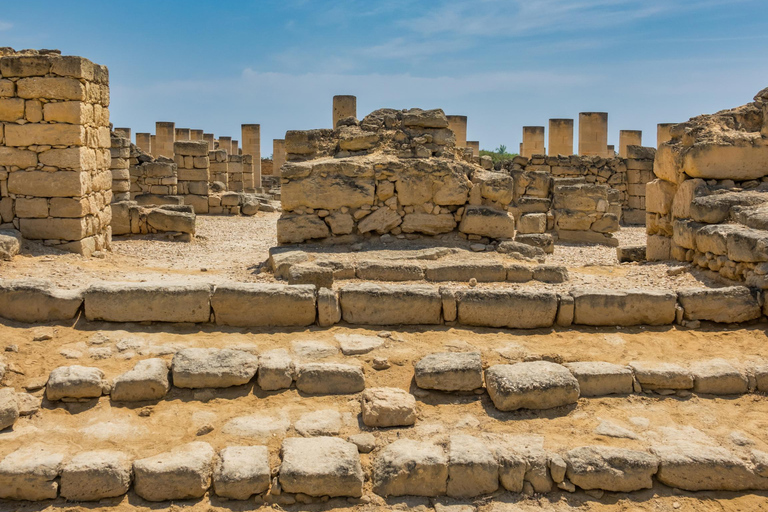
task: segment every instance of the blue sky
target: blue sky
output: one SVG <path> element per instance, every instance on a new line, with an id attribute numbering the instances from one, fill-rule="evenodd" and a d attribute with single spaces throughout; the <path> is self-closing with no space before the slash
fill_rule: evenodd
<path id="1" fill-rule="evenodd" d="M 241 122 L 262 124 L 262 155 L 271 155 L 271 139 L 282 138 L 286 130 L 330 127 L 333 94 L 355 94 L 358 98 L 358 117 L 378 108 L 443 108 L 447 113 L 469 115 L 468 140 L 480 140 L 484 150 L 503 144 L 516 150 L 524 125 L 546 125 L 549 118 L 577 117 L 580 111 L 609 111 L 609 143 L 617 143 L 619 129 L 643 129 L 645 145 L 655 145 L 655 123 L 686 121 L 689 117 L 747 103 L 768 81 L 768 18 L 765 0 L 522 0 L 338 1 L 314 0 L 144 1 L 6 1 L 0 13 L 0 47 L 61 49 L 64 54 L 82 55 L 109 67 L 111 79 L 111 117 L 115 126 L 130 126 L 134 132 L 154 131 L 154 121 L 175 121 L 178 127 L 198 128 L 239 139 Z"/>

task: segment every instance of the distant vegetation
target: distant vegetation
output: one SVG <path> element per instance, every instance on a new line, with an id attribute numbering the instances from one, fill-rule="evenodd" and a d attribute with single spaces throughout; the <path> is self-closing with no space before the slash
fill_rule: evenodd
<path id="1" fill-rule="evenodd" d="M 513 159 L 514 157 L 519 155 L 516 153 L 508 153 L 506 145 L 501 145 L 493 151 L 485 150 L 480 150 L 480 156 L 489 156 L 493 159 L 494 164 L 500 162 Z"/>

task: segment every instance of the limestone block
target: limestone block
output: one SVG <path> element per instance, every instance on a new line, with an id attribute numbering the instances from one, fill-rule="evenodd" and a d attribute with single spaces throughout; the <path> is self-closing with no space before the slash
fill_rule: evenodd
<path id="1" fill-rule="evenodd" d="M 5 77 L 14 77 L 43 76 L 48 74 L 51 68 L 52 59 L 46 55 L 9 55 L 0 59 L 0 74 Z"/>
<path id="2" fill-rule="evenodd" d="M 329 236 L 330 232 L 326 223 L 320 218 L 314 215 L 293 215 L 283 213 L 277 222 L 277 229 L 278 243 L 282 244 L 303 242 L 307 240 L 319 238 L 325 238 Z"/>
<path id="3" fill-rule="evenodd" d="M 86 367 L 78 365 L 68 366 L 59 367 L 51 371 L 46 386 L 46 396 L 49 401 L 68 399 L 97 398 L 101 396 L 107 384 L 104 380 L 104 374 L 99 368 Z"/>
<path id="4" fill-rule="evenodd" d="M 517 227 L 518 233 L 525 234 L 545 233 L 547 226 L 547 215 L 543 213 L 529 213 L 521 215 Z"/>
<path id="5" fill-rule="evenodd" d="M 630 368 L 632 369 L 636 379 L 644 389 L 654 390 L 659 389 L 691 389 L 694 385 L 693 377 L 690 371 L 676 364 L 670 363 L 665 363 L 634 361 L 629 363 Z"/>
<path id="6" fill-rule="evenodd" d="M 384 345 L 384 338 L 377 336 L 372 336 L 360 334 L 338 334 L 334 337 L 339 344 L 342 354 L 346 356 L 366 354 Z"/>
<path id="7" fill-rule="evenodd" d="M 361 151 L 373 148 L 379 140 L 379 135 L 375 132 L 371 132 L 362 130 L 357 126 L 343 126 L 339 128 L 339 145 L 340 149 L 348 151 Z"/>
<path id="8" fill-rule="evenodd" d="M 262 390 L 269 391 L 289 388 L 293 382 L 294 368 L 294 364 L 288 353 L 285 349 L 274 349 L 261 354 L 257 379 L 257 383 Z"/>
<path id="9" fill-rule="evenodd" d="M 282 460 L 279 472 L 280 483 L 284 491 L 295 493 L 302 493 L 311 496 L 340 496 L 361 497 L 364 478 L 357 447 L 353 444 L 338 438 L 320 436 L 311 438 L 289 438 L 284 440 L 281 449 Z"/>
<path id="10" fill-rule="evenodd" d="M 484 236 L 495 239 L 510 239 L 514 238 L 515 230 L 515 223 L 514 218 L 511 213 L 484 206 L 468 206 L 465 210 L 463 217 L 459 225 L 459 231 L 463 233 Z"/>
<path id="11" fill-rule="evenodd" d="M 560 241 L 567 242 L 595 244 L 603 244 L 608 246 L 617 247 L 619 243 L 618 239 L 614 238 L 609 234 L 599 233 L 592 231 L 579 231 L 558 229 L 557 233 Z"/>
<path id="12" fill-rule="evenodd" d="M 155 456 L 134 461 L 133 466 L 135 482 L 134 490 L 137 495 L 146 500 L 151 502 L 198 498 L 202 497 L 210 487 L 212 471 L 212 465 L 215 452 L 209 444 L 204 442 L 193 442 L 175 448 L 169 451 Z"/>
<path id="13" fill-rule="evenodd" d="M 373 464 L 373 491 L 380 496 L 439 496 L 446 494 L 448 475 L 448 459 L 443 448 L 439 446 L 423 440 L 400 439 L 385 447 L 375 458 Z"/>
<path id="14" fill-rule="evenodd" d="M 0 315 L 11 320 L 29 323 L 37 323 L 73 319 L 83 302 L 82 291 L 78 290 L 62 290 L 54 288 L 50 282 L 37 279 L 22 279 L 20 280 L 0 280 Z"/>
<path id="15" fill-rule="evenodd" d="M 593 361 L 595 362 L 573 362 L 564 364 L 576 378 L 579 384 L 580 395 L 586 397 L 616 394 L 631 394 L 633 390 L 633 371 L 627 367 L 605 362 Z"/>
<path id="16" fill-rule="evenodd" d="M 415 382 L 418 387 L 425 389 L 434 389 L 444 391 L 469 391 L 483 387 L 482 366 L 482 360 L 479 352 L 446 352 L 444 353 L 436 353 L 425 356 L 414 365 L 415 373 Z"/>
<path id="17" fill-rule="evenodd" d="M 572 325 L 574 316 L 574 298 L 570 295 L 562 295 L 558 295 L 558 302 L 559 300 L 557 315 L 555 322 L 557 326 L 566 327 Z"/>
<path id="18" fill-rule="evenodd" d="M 433 236 L 438 234 L 451 232 L 456 228 L 456 222 L 452 213 L 448 213 L 435 215 L 426 213 L 409 213 L 404 216 L 400 226 L 403 232 L 410 233 L 418 232 Z"/>
<path id="19" fill-rule="evenodd" d="M 22 218 L 19 223 L 22 236 L 27 239 L 34 240 L 49 240 L 53 239 L 66 240 L 80 240 L 88 236 L 88 224 L 86 218 Z"/>
<path id="20" fill-rule="evenodd" d="M 32 443 L 10 453 L 0 463 L 0 498 L 16 500 L 37 501 L 57 498 L 59 485 L 58 478 L 65 455 L 57 448 L 36 443 Z"/>
<path id="21" fill-rule="evenodd" d="M 79 453 L 63 466 L 61 473 L 60 490 L 61 496 L 70 501 L 96 501 L 106 498 L 121 496 L 127 493 L 130 486 L 132 474 L 132 464 L 127 454 L 121 452 L 109 450 L 101 450 L 97 451 L 88 451 Z"/>
<path id="22" fill-rule="evenodd" d="M 258 368 L 258 357 L 245 351 L 225 349 L 203 348 L 190 348 L 177 351 L 173 358 L 172 367 L 173 382 L 175 386 L 183 388 L 215 388 L 235 386 L 246 384 L 255 376 Z"/>
<path id="23" fill-rule="evenodd" d="M 1 146 L 0 149 L 0 166 L 15 166 L 23 169 L 36 166 L 38 160 L 35 152 L 27 150 Z M 11 176 L 12 176 L 19 173 L 12 173 Z M 46 174 L 50 176 L 50 173 L 43 173 Z"/>
<path id="24" fill-rule="evenodd" d="M 160 400 L 166 395 L 170 388 L 168 363 L 164 360 L 159 358 L 152 358 L 137 362 L 134 368 L 116 377 L 112 385 L 111 396 L 112 401 L 133 401 Z"/>
<path id="25" fill-rule="evenodd" d="M 158 208 L 151 211 L 147 216 L 147 224 L 159 232 L 177 232 L 195 234 L 196 217 L 194 213 L 167 210 Z"/>
<path id="26" fill-rule="evenodd" d="M 436 128 L 446 128 L 449 126 L 447 118 L 441 109 L 425 110 L 415 108 L 403 113 L 403 125 L 409 127 Z"/>
<path id="27" fill-rule="evenodd" d="M 486 262 L 464 263 L 440 262 L 427 264 L 425 276 L 428 281 L 433 281 L 440 282 L 447 281 L 466 282 L 473 278 L 480 282 L 502 282 L 506 280 L 507 272 L 502 263 Z"/>
<path id="28" fill-rule="evenodd" d="M 6 146 L 25 147 L 35 145 L 83 146 L 87 145 L 86 138 L 86 128 L 78 125 L 60 124 L 42 124 L 31 123 L 23 125 L 13 124 L 7 124 L 5 127 L 5 134 Z"/>
<path id="29" fill-rule="evenodd" d="M 303 393 L 316 394 L 348 394 L 360 392 L 365 388 L 365 380 L 361 366 L 336 363 L 307 363 L 297 367 L 296 380 L 296 388 Z"/>
<path id="30" fill-rule="evenodd" d="M 48 201 L 44 198 L 17 198 L 15 204 L 16 216 L 20 218 L 44 218 L 48 217 Z"/>
<path id="31" fill-rule="evenodd" d="M 228 283 L 218 285 L 211 299 L 211 303 L 218 325 L 245 326 L 251 327 L 268 326 L 300 326 L 314 324 L 316 317 L 316 306 L 315 287 L 311 285 L 291 285 L 251 283 Z"/>
<path id="32" fill-rule="evenodd" d="M 353 217 L 348 213 L 343 213 L 340 211 L 336 211 L 324 219 L 330 228 L 332 233 L 335 235 L 349 234 L 353 232 L 355 223 Z"/>
<path id="33" fill-rule="evenodd" d="M 701 320 L 725 323 L 739 323 L 759 318 L 762 314 L 759 304 L 748 288 L 739 286 L 711 289 L 699 289 L 693 288 L 678 291 L 678 296 L 684 311 L 684 319 L 689 320 Z"/>
<path id="34" fill-rule="evenodd" d="M 477 326 L 494 327 L 522 328 L 527 329 L 553 326 L 555 320 L 558 302 L 556 293 L 550 292 L 540 292 L 509 289 L 469 289 L 457 292 L 458 312 L 458 320 L 460 324 Z"/>
<path id="35" fill-rule="evenodd" d="M 367 389 L 362 393 L 361 402 L 362 419 L 364 424 L 369 427 L 389 427 L 414 425 L 416 419 L 416 401 L 413 395 L 401 389 L 380 387 Z"/>
<path id="36" fill-rule="evenodd" d="M 538 265 L 533 268 L 533 279 L 539 281 L 549 283 L 563 283 L 569 280 L 569 273 L 565 267 L 557 265 Z"/>
<path id="37" fill-rule="evenodd" d="M 486 384 L 490 396 L 496 408 L 502 411 L 511 411 L 523 408 L 530 409 L 547 409 L 561 406 L 576 403 L 579 397 L 579 385 L 577 380 L 566 368 L 561 365 L 545 361 L 536 361 L 506 365 L 498 365 L 489 367 L 485 373 Z"/>
<path id="38" fill-rule="evenodd" d="M 448 453 L 449 460 L 447 490 L 447 495 L 456 498 L 469 498 L 495 492 L 499 485 L 499 464 L 490 449 L 481 441 L 474 437 L 466 435 L 452 435 L 449 442 Z"/>
<path id="39" fill-rule="evenodd" d="M 617 258 L 620 263 L 629 262 L 641 262 L 646 260 L 646 245 L 632 245 L 630 246 L 617 247 Z"/>
<path id="40" fill-rule="evenodd" d="M 704 225 L 695 232 L 695 244 L 698 250 L 703 253 L 710 252 L 717 255 L 727 255 L 727 242 L 729 234 L 740 229 L 740 227 L 729 225 Z"/>
<path id="41" fill-rule="evenodd" d="M 10 173 L 8 181 L 8 191 L 13 194 L 37 197 L 76 197 L 86 195 L 89 191 L 88 175 L 84 173 L 67 171 L 63 172 L 28 171 Z"/>
<path id="42" fill-rule="evenodd" d="M 358 229 L 361 234 L 367 233 L 371 231 L 375 231 L 380 234 L 385 234 L 401 224 L 403 220 L 397 212 L 389 208 L 380 208 L 363 218 L 358 224 Z"/>
<path id="43" fill-rule="evenodd" d="M 732 228 L 727 231 L 727 256 L 731 261 L 744 262 L 757 262 L 768 261 L 768 235 L 765 231 L 738 227 L 740 228 Z"/>
<path id="44" fill-rule="evenodd" d="M 741 181 L 759 179 L 765 176 L 768 168 L 768 147 L 759 145 L 753 146 L 728 146 L 711 144 L 713 145 L 696 145 L 688 148 L 683 157 L 682 170 L 689 176 L 696 178 Z"/>
<path id="45" fill-rule="evenodd" d="M 324 327 L 331 326 L 341 321 L 341 309 L 338 294 L 333 290 L 329 288 L 319 288 L 317 295 L 317 322 L 319 326 Z"/>
<path id="46" fill-rule="evenodd" d="M 356 269 L 356 276 L 360 279 L 374 281 L 413 281 L 424 280 L 425 272 L 423 265 L 416 263 L 412 263 L 400 261 L 395 262 L 381 261 L 364 261 L 357 262 Z"/>
<path id="47" fill-rule="evenodd" d="M 511 492 L 522 492 L 524 484 L 526 471 L 528 470 L 528 463 L 525 457 L 518 450 L 514 443 L 506 440 L 502 440 L 490 446 L 498 462 L 499 481 L 502 487 Z"/>
<path id="48" fill-rule="evenodd" d="M 754 474 L 746 463 L 725 448 L 691 443 L 686 443 L 672 446 L 655 446 L 652 450 L 659 458 L 659 469 L 656 477 L 661 483 L 670 487 L 691 491 L 739 491 L 765 489 L 768 485 L 768 480 Z"/>
<path id="49" fill-rule="evenodd" d="M 36 99 L 73 100 L 84 101 L 86 98 L 86 90 L 85 85 L 76 79 L 67 77 L 32 77 L 19 79 L 16 83 L 18 97 L 28 99 Z"/>
<path id="50" fill-rule="evenodd" d="M 380 285 L 369 283 L 343 285 L 340 289 L 340 301 L 343 320 L 351 324 L 380 325 L 390 325 L 437 324 L 441 323 L 442 302 L 439 291 L 436 287 L 421 285 Z"/>
<path id="51" fill-rule="evenodd" d="M 0 431 L 1 431 L 14 425 L 20 414 L 18 402 L 14 388 L 0 388 Z"/>
<path id="52" fill-rule="evenodd" d="M 575 303 L 574 324 L 599 326 L 608 325 L 614 326 L 651 325 L 664 325 L 673 323 L 675 319 L 675 307 L 678 299 L 674 292 L 661 290 L 642 290 L 638 289 L 620 290 L 594 290 L 583 288 L 571 290 Z"/>
<path id="53" fill-rule="evenodd" d="M 285 210 L 293 210 L 300 207 L 335 210 L 345 206 L 352 208 L 358 208 L 365 205 L 373 205 L 375 200 L 375 183 L 372 166 L 351 161 L 332 161 L 307 162 L 292 165 L 289 174 L 283 173 L 283 178 L 292 177 L 291 181 L 282 183 L 281 198 L 282 205 Z M 296 176 L 303 165 L 309 168 L 309 174 L 305 177 Z"/>
<path id="54" fill-rule="evenodd" d="M 660 261 L 669 260 L 671 257 L 671 238 L 665 236 L 647 235 L 646 256 L 647 261 Z"/>
<path id="55" fill-rule="evenodd" d="M 720 395 L 743 394 L 748 392 L 748 381 L 746 376 L 739 370 L 727 361 L 720 359 L 714 359 L 694 363 L 690 366 L 694 381 L 693 391 L 697 393 Z"/>
<path id="56" fill-rule="evenodd" d="M 246 500 L 255 494 L 263 493 L 269 489 L 271 477 L 268 448 L 264 446 L 228 446 L 221 451 L 213 472 L 213 489 L 218 496 L 231 499 Z"/>
<path id="57" fill-rule="evenodd" d="M 93 284 L 85 291 L 85 312 L 87 320 L 99 320 L 117 322 L 138 322 L 147 321 L 170 322 L 188 322 L 197 323 L 209 321 L 211 312 L 211 286 L 207 284 L 157 283 L 116 283 Z"/>
<path id="58" fill-rule="evenodd" d="M 480 184 L 480 192 L 482 197 L 501 205 L 507 205 L 513 200 L 514 190 L 514 183 L 512 177 L 502 173 L 483 171 L 475 171 L 472 176 L 472 182 Z"/>
<path id="59" fill-rule="evenodd" d="M 315 263 L 299 263 L 294 265 L 289 269 L 287 277 L 288 284 L 293 285 L 313 285 L 317 288 L 332 288 L 334 279 L 334 272 L 333 268 L 319 265 Z"/>
<path id="60" fill-rule="evenodd" d="M 9 122 L 14 122 L 24 118 L 25 100 L 18 98 L 10 98 L 6 99 L 0 99 L 0 121 Z"/>
<path id="61" fill-rule="evenodd" d="M 664 215 L 671 212 L 673 200 L 677 191 L 677 186 L 673 183 L 659 179 L 649 182 L 646 186 L 646 212 L 658 213 Z"/>
<path id="62" fill-rule="evenodd" d="M 522 264 L 506 264 L 505 266 L 507 274 L 505 279 L 509 282 L 515 282 L 520 283 L 527 282 L 533 279 L 533 267 Z"/>
<path id="63" fill-rule="evenodd" d="M 526 235 L 524 240 L 522 235 L 518 235 L 516 241 L 504 241 L 498 244 L 497 248 L 497 252 L 504 254 L 512 254 L 516 253 L 524 258 L 528 258 L 536 260 L 543 261 L 547 252 L 553 252 L 551 251 L 545 251 L 545 249 L 538 245 L 538 241 L 527 238 L 527 237 L 538 236 L 545 236 L 543 235 Z M 554 244 L 549 238 L 553 248 Z M 537 242 L 537 243 L 529 243 L 531 242 Z"/>
<path id="64" fill-rule="evenodd" d="M 592 223 L 590 229 L 593 231 L 600 233 L 611 233 L 619 231 L 619 216 L 609 213 L 607 213 Z"/>
<path id="65" fill-rule="evenodd" d="M 653 475 L 657 472 L 659 464 L 657 457 L 641 451 L 601 446 L 585 446 L 568 451 L 565 455 L 567 466 L 566 476 L 573 484 L 585 490 L 596 489 L 614 492 L 631 492 L 643 489 L 650 489 L 653 485 Z"/>

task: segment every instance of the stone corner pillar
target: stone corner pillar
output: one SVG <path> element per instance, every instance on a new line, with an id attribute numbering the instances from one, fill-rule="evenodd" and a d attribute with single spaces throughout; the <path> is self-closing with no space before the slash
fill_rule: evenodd
<path id="1" fill-rule="evenodd" d="M 545 155 L 545 127 L 541 126 L 523 126 L 523 138 L 521 156 L 529 158 L 534 155 Z"/>
<path id="2" fill-rule="evenodd" d="M 583 112 L 579 114 L 579 155 L 586 156 L 606 156 L 607 152 L 608 126 L 608 113 L 604 112 Z"/>
<path id="3" fill-rule="evenodd" d="M 153 156 L 156 158 L 160 156 L 164 156 L 172 159 L 174 156 L 173 149 L 173 145 L 175 141 L 175 122 L 156 122 L 156 127 L 155 134 L 156 138 Z"/>
<path id="4" fill-rule="evenodd" d="M 549 142 L 548 155 L 553 156 L 561 155 L 568 156 L 573 155 L 574 129 L 574 119 L 549 119 Z"/>

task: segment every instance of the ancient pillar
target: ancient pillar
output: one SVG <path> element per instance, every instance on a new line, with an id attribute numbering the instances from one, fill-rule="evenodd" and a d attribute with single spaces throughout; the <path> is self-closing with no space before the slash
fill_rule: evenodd
<path id="1" fill-rule="evenodd" d="M 125 139 L 131 140 L 131 128 L 127 128 L 124 127 L 120 128 L 114 128 L 113 131 L 119 136 Z"/>
<path id="2" fill-rule="evenodd" d="M 467 147 L 467 116 L 459 115 L 448 115 L 447 117 L 449 125 L 449 129 L 454 132 L 456 143 L 455 141 L 456 148 L 462 148 Z"/>
<path id="3" fill-rule="evenodd" d="M 209 151 L 213 151 L 215 148 L 215 137 L 213 133 L 203 133 L 202 139 L 208 142 L 209 147 Z"/>
<path id="4" fill-rule="evenodd" d="M 203 135 L 203 130 L 192 129 L 191 131 L 190 129 L 190 140 L 195 141 L 204 140 Z"/>
<path id="5" fill-rule="evenodd" d="M 281 166 L 285 163 L 286 158 L 285 145 L 285 139 L 273 139 L 273 175 L 280 176 L 280 170 Z"/>
<path id="6" fill-rule="evenodd" d="M 619 156 L 623 158 L 627 158 L 627 146 L 631 145 L 638 146 L 642 146 L 642 130 L 620 130 L 619 145 Z"/>
<path id="7" fill-rule="evenodd" d="M 339 120 L 349 117 L 356 117 L 356 97 L 351 95 L 339 95 L 333 97 L 333 128 L 335 129 Z"/>
<path id="8" fill-rule="evenodd" d="M 142 151 L 146 153 L 151 155 L 151 135 L 148 133 L 136 133 L 136 146 Z"/>
<path id="9" fill-rule="evenodd" d="M 150 136 L 150 155 L 154 157 L 156 156 L 155 152 L 157 148 L 156 135 L 152 134 Z"/>
<path id="10" fill-rule="evenodd" d="M 221 136 L 218 138 L 219 144 L 218 149 L 227 151 L 227 154 L 230 155 L 232 154 L 232 136 Z"/>
<path id="11" fill-rule="evenodd" d="M 661 123 L 657 125 L 657 147 L 664 143 L 672 139 L 671 133 L 671 129 L 676 123 Z"/>
<path id="12" fill-rule="evenodd" d="M 573 154 L 574 123 L 574 119 L 549 119 L 549 146 L 547 154 L 551 156 L 564 155 L 569 156 Z"/>
<path id="13" fill-rule="evenodd" d="M 228 156 L 228 166 L 227 170 L 228 184 L 228 190 L 238 192 L 242 192 L 244 188 L 243 179 L 243 167 L 242 156 L 234 154 Z"/>
<path id="14" fill-rule="evenodd" d="M 178 141 L 183 141 L 190 140 L 191 132 L 192 131 L 188 128 L 179 128 L 175 129 L 175 140 Z"/>
<path id="15" fill-rule="evenodd" d="M 193 205 L 196 214 L 208 212 L 209 205 L 208 201 L 209 173 L 210 165 L 208 145 L 205 141 L 180 141 L 173 144 L 178 167 L 177 176 L 177 194 L 184 196 L 184 205 Z"/>
<path id="16" fill-rule="evenodd" d="M 233 139 L 231 142 L 231 155 L 239 155 L 239 141 Z"/>
<path id="17" fill-rule="evenodd" d="M 579 114 L 579 139 L 578 143 L 579 149 L 579 155 L 598 156 L 607 156 L 608 114 L 603 112 L 584 112 Z"/>
<path id="18" fill-rule="evenodd" d="M 171 122 L 156 122 L 156 145 L 153 145 L 154 157 L 164 156 L 168 158 L 173 158 L 173 144 L 175 140 L 175 123 Z"/>
<path id="19" fill-rule="evenodd" d="M 614 145 L 607 145 L 606 155 L 605 156 L 609 158 L 612 158 L 616 156 L 615 147 Z"/>
<path id="20" fill-rule="evenodd" d="M 480 145 L 479 141 L 467 141 L 467 147 L 468 147 L 472 148 L 473 152 L 473 157 L 479 157 L 480 149 Z"/>
<path id="21" fill-rule="evenodd" d="M 261 162 L 260 139 L 260 124 L 241 124 L 241 132 L 243 155 L 252 155 L 252 173 L 253 177 L 252 186 L 248 187 L 246 182 L 246 188 L 261 187 Z"/>
<path id="22" fill-rule="evenodd" d="M 130 138 L 125 138 L 126 132 L 123 130 L 114 129 L 111 139 L 111 165 L 110 165 L 112 184 L 112 203 L 117 202 L 130 200 L 130 170 L 129 172 L 131 154 L 130 145 L 131 143 Z M 130 135 L 130 130 L 128 130 L 128 135 Z"/>
<path id="23" fill-rule="evenodd" d="M 545 147 L 544 143 L 545 137 L 545 127 L 541 126 L 523 126 L 523 138 L 521 155 L 529 158 L 533 155 L 545 155 Z"/>
<path id="24" fill-rule="evenodd" d="M 223 149 L 220 148 L 209 152 L 208 153 L 210 165 L 209 183 L 220 182 L 226 190 L 228 186 L 228 169 L 229 165 L 227 152 Z"/>

